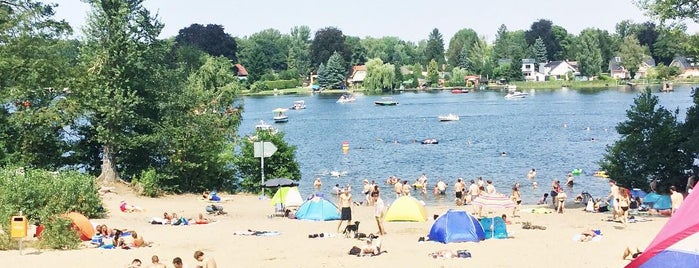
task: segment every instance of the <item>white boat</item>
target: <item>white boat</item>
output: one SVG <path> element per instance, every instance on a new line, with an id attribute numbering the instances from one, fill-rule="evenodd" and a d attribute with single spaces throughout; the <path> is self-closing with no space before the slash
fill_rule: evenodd
<path id="1" fill-rule="evenodd" d="M 296 110 L 306 109 L 305 101 L 303 100 L 297 100 L 299 101 L 294 101 L 293 105 L 289 109 Z"/>
<path id="2" fill-rule="evenodd" d="M 338 103 L 350 103 L 355 101 L 355 97 L 351 95 L 344 94 L 335 102 Z"/>
<path id="3" fill-rule="evenodd" d="M 460 119 L 459 116 L 460 115 L 452 114 L 451 113 L 447 115 L 442 115 L 438 116 L 439 121 L 443 122 L 448 121 L 457 121 Z"/>
<path id="4" fill-rule="evenodd" d="M 505 97 L 507 99 L 511 99 L 524 98 L 529 95 L 528 93 L 520 92 L 510 92 L 512 93 L 508 93 Z"/>
<path id="5" fill-rule="evenodd" d="M 271 125 L 265 122 L 263 121 L 265 120 L 260 120 L 260 122 L 256 125 L 255 126 L 255 130 L 258 131 L 268 131 L 274 134 L 276 134 L 278 130 Z"/>
<path id="6" fill-rule="evenodd" d="M 282 108 L 278 108 L 274 110 L 273 109 L 274 114 L 275 114 L 273 118 L 274 122 L 277 123 L 284 123 L 288 122 L 288 116 L 283 113 L 287 110 Z"/>

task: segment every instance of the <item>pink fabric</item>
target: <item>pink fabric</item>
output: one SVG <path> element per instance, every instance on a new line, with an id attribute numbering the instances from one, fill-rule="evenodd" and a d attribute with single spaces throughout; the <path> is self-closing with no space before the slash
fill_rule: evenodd
<path id="1" fill-rule="evenodd" d="M 688 195 L 676 212 L 664 226 L 643 253 L 626 266 L 628 268 L 634 268 L 639 267 L 644 263 L 677 242 L 695 233 L 699 232 L 699 208 L 699 195 L 696 191 Z"/>
<path id="2" fill-rule="evenodd" d="M 120 206 L 120 210 L 123 212 L 127 211 L 126 210 L 126 203 L 122 202 Z"/>

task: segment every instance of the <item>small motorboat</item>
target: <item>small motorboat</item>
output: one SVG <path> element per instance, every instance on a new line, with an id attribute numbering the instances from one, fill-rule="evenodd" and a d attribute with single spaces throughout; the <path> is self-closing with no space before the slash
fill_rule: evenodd
<path id="1" fill-rule="evenodd" d="M 274 122 L 277 123 L 284 123 L 288 122 L 288 116 L 283 113 L 287 110 L 282 108 L 278 108 L 274 110 L 273 109 L 274 114 L 275 114 L 273 118 Z"/>
<path id="2" fill-rule="evenodd" d="M 355 101 L 355 97 L 351 95 L 344 94 L 335 102 L 338 103 L 350 103 Z"/>
<path id="3" fill-rule="evenodd" d="M 524 98 L 529 95 L 528 93 L 520 92 L 510 92 L 512 93 L 508 93 L 505 97 L 507 99 L 513 99 Z"/>
<path id="4" fill-rule="evenodd" d="M 438 116 L 438 118 L 440 122 L 453 121 L 457 121 L 460 119 L 459 116 L 460 115 L 452 114 L 451 113 L 447 115 L 442 115 Z"/>
<path id="5" fill-rule="evenodd" d="M 375 104 L 381 106 L 393 106 L 398 105 L 398 102 L 394 100 L 390 97 L 384 97 L 380 100 L 375 101 Z"/>
<path id="6" fill-rule="evenodd" d="M 255 130 L 258 131 L 268 131 L 274 134 L 276 134 L 278 130 L 272 126 L 273 125 L 268 124 L 262 120 L 260 120 L 260 122 L 256 125 L 255 126 Z"/>
<path id="7" fill-rule="evenodd" d="M 426 139 L 422 141 L 421 140 L 421 144 L 437 144 L 439 143 L 437 139 L 431 138 L 430 139 Z"/>
<path id="8" fill-rule="evenodd" d="M 289 109 L 296 110 L 306 109 L 305 101 L 303 100 L 297 100 L 299 101 L 294 101 L 293 105 Z"/>
<path id="9" fill-rule="evenodd" d="M 453 90 L 452 88 L 451 93 L 454 94 L 469 93 L 469 90 L 468 89 L 456 88 L 454 89 Z"/>

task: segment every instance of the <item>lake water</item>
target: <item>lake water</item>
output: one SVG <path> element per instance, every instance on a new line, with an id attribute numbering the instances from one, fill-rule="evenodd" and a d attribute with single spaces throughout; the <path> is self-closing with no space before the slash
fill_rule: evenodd
<path id="1" fill-rule="evenodd" d="M 289 108 L 295 100 L 304 100 L 307 106 L 305 110 L 288 110 L 289 122 L 284 124 L 274 124 L 285 136 L 288 143 L 297 146 L 296 157 L 302 173 L 299 189 L 303 195 L 312 194 L 314 177 L 320 177 L 323 182 L 322 192 L 329 194 L 334 184 L 351 185 L 356 199 L 360 198 L 363 179 L 376 180 L 388 200 L 395 198 L 391 186 L 384 183 L 391 174 L 412 183 L 424 172 L 432 186 L 441 178 L 450 185 L 446 196 L 434 196 L 429 190 L 426 196 L 414 191 L 413 195 L 429 204 L 452 204 L 454 195 L 452 187 L 457 178 L 462 177 L 468 181 L 480 177 L 493 181 L 498 191 L 509 195 L 514 182 L 520 182 L 524 204 L 534 204 L 544 193 L 550 191 L 550 184 L 556 178 L 565 182 L 566 175 L 574 169 L 582 169 L 583 173 L 575 178 L 576 185 L 567 191 L 570 198 L 583 191 L 588 191 L 595 197 L 606 196 L 609 190 L 607 180 L 592 176 L 606 148 L 620 137 L 615 130 L 616 123 L 626 120 L 626 112 L 639 92 L 625 88 L 594 91 L 582 91 L 570 89 L 548 90 L 525 90 L 530 96 L 522 99 L 504 99 L 505 93 L 497 91 L 477 91 L 466 94 L 453 94 L 448 91 L 437 92 L 403 93 L 391 96 L 400 104 L 396 106 L 377 106 L 373 103 L 383 96 L 358 96 L 354 103 L 336 104 L 338 95 L 290 95 L 244 98 L 245 109 L 239 135 L 251 134 L 260 119 L 272 124 L 273 110 L 278 107 Z M 690 85 L 675 87 L 675 93 L 656 93 L 661 105 L 673 111 L 679 107 L 682 120 L 687 108 L 692 105 Z M 532 168 L 536 168 L 539 187 L 535 189 L 525 175 Z M 460 121 L 439 122 L 437 116 L 450 113 L 460 114 Z M 424 145 L 418 142 L 428 138 L 436 138 L 440 144 Z M 345 154 L 341 149 L 344 141 L 349 143 L 350 150 Z M 339 178 L 330 175 L 331 171 L 343 173 Z"/>

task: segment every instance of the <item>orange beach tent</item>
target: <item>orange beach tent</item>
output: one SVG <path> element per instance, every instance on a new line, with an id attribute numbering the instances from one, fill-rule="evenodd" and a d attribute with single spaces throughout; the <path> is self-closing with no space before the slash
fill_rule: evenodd
<path id="1" fill-rule="evenodd" d="M 93 226 L 87 217 L 79 213 L 75 212 L 71 212 L 64 215 L 71 220 L 73 228 L 75 228 L 79 235 L 81 240 L 85 241 L 89 241 L 93 237 L 96 232 Z"/>

